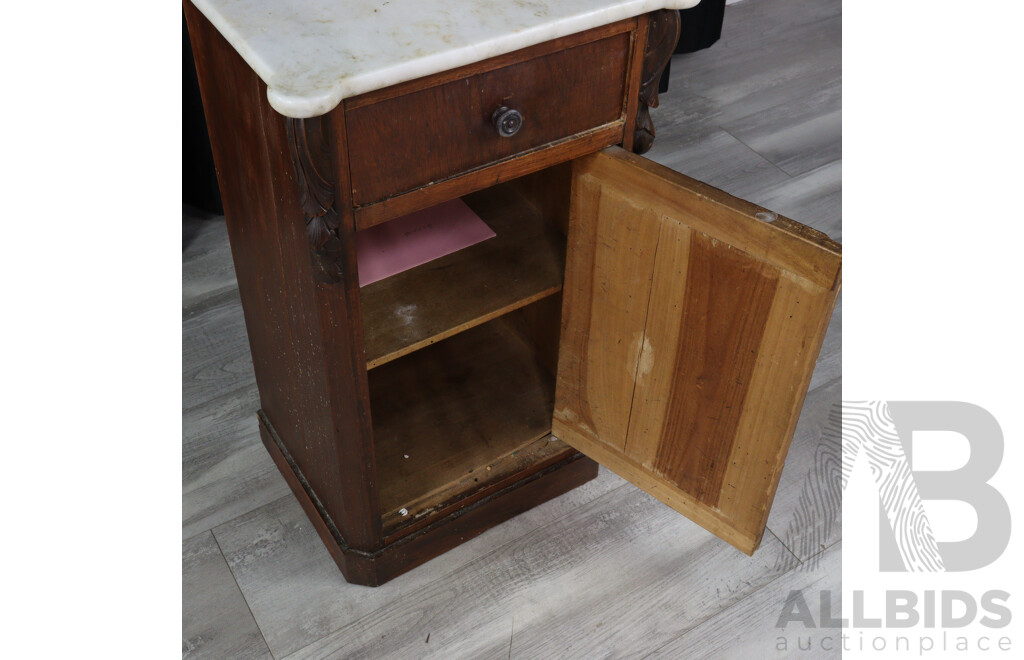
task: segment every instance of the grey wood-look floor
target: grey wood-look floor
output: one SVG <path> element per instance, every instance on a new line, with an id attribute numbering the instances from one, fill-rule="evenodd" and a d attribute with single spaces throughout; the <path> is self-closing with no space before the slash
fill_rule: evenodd
<path id="1" fill-rule="evenodd" d="M 607 471 L 586 486 L 527 512 L 376 590 L 346 584 L 261 444 L 256 425 L 257 395 L 223 218 L 184 213 L 187 244 L 183 252 L 183 658 L 525 658 L 600 657 L 743 658 L 776 657 L 777 639 L 788 635 L 774 627 L 790 589 L 839 590 L 840 580 L 839 444 L 835 415 L 841 392 L 841 304 L 835 311 L 808 395 L 761 548 L 751 559 Z M 659 135 L 648 157 L 817 228 L 841 240 L 840 0 L 746 0 L 728 7 L 722 40 L 708 50 L 673 59 L 671 88 L 653 114 Z M 796 651 L 795 630 L 789 629 L 790 655 L 801 658 L 828 656 L 824 651 Z"/>

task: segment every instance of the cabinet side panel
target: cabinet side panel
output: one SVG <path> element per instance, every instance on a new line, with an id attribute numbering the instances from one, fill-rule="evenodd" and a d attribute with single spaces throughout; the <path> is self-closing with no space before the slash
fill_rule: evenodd
<path id="1" fill-rule="evenodd" d="M 272 110 L 266 100 L 266 87 L 233 49 L 187 0 L 184 6 L 192 40 L 215 159 L 262 408 L 330 519 L 350 547 L 370 551 L 379 544 L 379 521 L 372 475 L 373 465 L 372 442 L 368 434 L 368 408 L 364 370 L 357 369 L 351 356 L 357 344 L 358 309 L 346 286 L 322 284 L 315 280 L 294 164 L 290 155 L 285 119 Z"/>

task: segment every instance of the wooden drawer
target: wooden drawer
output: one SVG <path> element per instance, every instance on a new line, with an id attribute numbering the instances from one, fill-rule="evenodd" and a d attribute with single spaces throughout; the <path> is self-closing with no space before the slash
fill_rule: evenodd
<path id="1" fill-rule="evenodd" d="M 345 104 L 354 206 L 360 207 L 570 138 L 587 136 L 600 127 L 618 127 L 618 134 L 609 136 L 609 144 L 620 141 L 625 112 L 625 92 L 633 31 L 633 21 L 576 36 L 580 43 L 565 49 L 539 53 L 523 62 L 521 54 L 489 60 L 491 68 L 471 67 L 446 74 L 443 84 L 432 77 L 359 97 Z M 501 137 L 492 122 L 492 114 L 502 105 L 519 111 L 524 118 L 520 131 L 511 137 Z"/>

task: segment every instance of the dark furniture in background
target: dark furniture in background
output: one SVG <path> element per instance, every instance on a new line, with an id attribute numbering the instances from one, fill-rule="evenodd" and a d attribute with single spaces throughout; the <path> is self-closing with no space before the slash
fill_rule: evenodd
<path id="1" fill-rule="evenodd" d="M 726 0 L 702 0 L 698 5 L 686 10 L 680 10 L 681 26 L 680 37 L 674 52 L 676 54 L 690 53 L 710 47 L 720 38 L 724 17 Z M 659 92 L 664 94 L 668 89 L 671 65 L 671 60 L 663 72 L 659 87 Z"/>
<path id="2" fill-rule="evenodd" d="M 182 122 L 182 202 L 195 208 L 219 215 L 223 210 L 202 102 L 194 58 L 186 22 L 183 14 Z"/>
<path id="3" fill-rule="evenodd" d="M 698 5 L 689 9 L 680 11 L 681 23 L 680 37 L 674 54 L 690 53 L 710 47 L 720 38 L 723 22 L 726 0 L 702 0 Z"/>

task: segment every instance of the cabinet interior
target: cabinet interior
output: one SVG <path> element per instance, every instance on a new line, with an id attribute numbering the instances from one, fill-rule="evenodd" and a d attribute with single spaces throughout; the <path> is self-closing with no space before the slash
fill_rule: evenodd
<path id="1" fill-rule="evenodd" d="M 499 489 L 571 453 L 570 447 L 550 436 L 559 337 L 570 175 L 568 163 L 468 195 L 462 198 L 496 233 L 495 237 L 361 288 L 361 301 L 382 524 L 386 537 L 442 514 L 448 507 Z"/>

